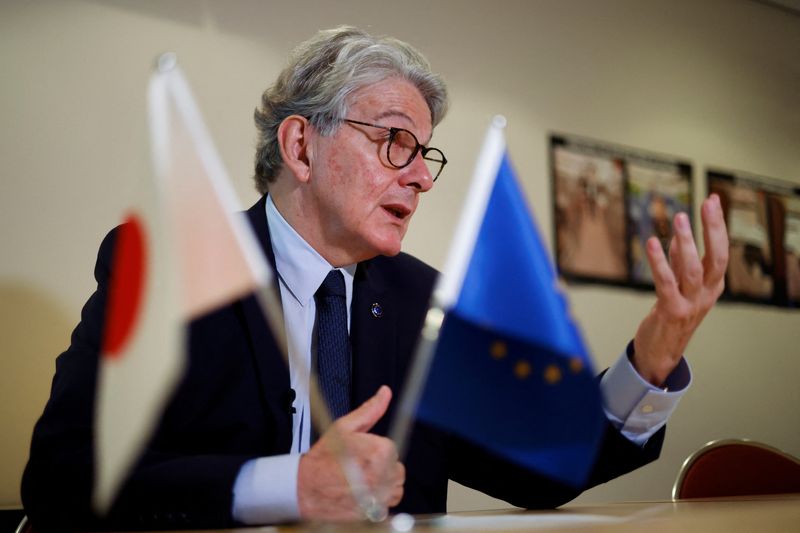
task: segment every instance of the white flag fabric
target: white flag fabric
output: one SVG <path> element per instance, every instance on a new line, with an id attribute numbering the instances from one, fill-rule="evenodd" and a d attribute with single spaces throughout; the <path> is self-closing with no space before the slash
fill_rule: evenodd
<path id="1" fill-rule="evenodd" d="M 226 171 L 209 135 L 188 85 L 178 66 L 168 65 L 154 75 L 151 81 L 149 94 L 151 130 L 156 171 L 165 199 L 165 209 L 169 227 L 173 229 L 180 274 L 183 308 L 189 317 L 194 317 L 250 292 L 259 286 L 267 286 L 272 280 L 272 271 L 266 261 L 251 227 L 244 217 Z M 162 57 L 162 63 L 170 61 Z"/>
<path id="2" fill-rule="evenodd" d="M 209 136 L 186 81 L 171 55 L 164 55 L 150 81 L 148 91 L 149 116 L 155 175 L 138 205 L 118 230 L 110 283 L 96 399 L 94 508 L 100 513 L 107 512 L 124 479 L 153 432 L 169 396 L 181 376 L 186 363 L 185 328 L 190 319 L 270 284 L 273 274 L 260 249 L 255 236 L 243 215 L 225 170 Z"/>

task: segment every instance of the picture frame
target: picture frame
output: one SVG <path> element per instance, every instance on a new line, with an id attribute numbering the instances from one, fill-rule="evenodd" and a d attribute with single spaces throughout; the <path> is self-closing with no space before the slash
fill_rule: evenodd
<path id="1" fill-rule="evenodd" d="M 773 251 L 769 236 L 769 218 L 767 212 L 767 196 L 757 181 L 715 171 L 707 171 L 707 191 L 719 195 L 728 230 L 729 244 L 729 262 L 726 274 L 726 294 L 729 298 L 748 301 L 770 302 L 773 297 L 775 281 L 773 277 L 774 268 Z"/>
<path id="2" fill-rule="evenodd" d="M 666 251 L 672 236 L 672 219 L 678 211 L 686 212 L 692 219 L 692 164 L 684 159 L 572 135 L 552 134 L 550 138 L 550 151 L 555 259 L 559 274 L 570 282 L 604 284 L 642 289 L 653 289 L 653 280 L 645 250 L 645 243 L 652 236 L 656 236 Z"/>
<path id="3" fill-rule="evenodd" d="M 800 307 L 800 187 L 788 182 L 744 172 L 708 169 L 706 175 L 708 191 L 719 195 L 725 216 L 730 244 L 729 263 L 726 275 L 726 288 L 722 298 L 730 300 L 793 307 Z"/>
<path id="4" fill-rule="evenodd" d="M 800 307 L 800 192 L 796 191 L 793 196 L 783 198 L 786 209 L 784 215 L 784 254 L 786 266 L 785 270 L 786 276 L 786 290 L 787 304 L 792 307 Z"/>

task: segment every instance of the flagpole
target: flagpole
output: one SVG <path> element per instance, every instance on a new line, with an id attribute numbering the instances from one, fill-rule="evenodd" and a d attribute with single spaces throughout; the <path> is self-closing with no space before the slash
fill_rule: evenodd
<path id="1" fill-rule="evenodd" d="M 390 439 L 394 442 L 401 460 L 405 457 L 410 437 L 410 431 L 418 401 L 421 396 L 439 337 L 445 313 L 441 306 L 433 303 L 427 313 L 419 341 L 415 352 L 413 364 L 405 385 L 390 433 Z"/>
<path id="2" fill-rule="evenodd" d="M 319 389 L 316 377 L 299 355 L 289 350 L 287 340 L 282 307 L 277 294 L 277 286 L 273 284 L 275 277 L 263 256 L 256 257 L 250 251 L 258 248 L 255 244 L 255 237 L 246 222 L 233 221 L 240 228 L 233 234 L 240 240 L 239 244 L 258 282 L 255 297 L 285 363 L 297 372 L 300 382 L 308 383 L 310 407 L 314 415 L 312 421 L 321 434 L 327 431 L 334 454 L 341 464 L 348 486 L 364 516 L 371 522 L 380 522 L 386 518 L 388 511 L 379 501 L 365 481 L 362 470 L 351 454 L 333 422 L 329 409 Z M 156 59 L 156 71 L 164 77 L 165 89 L 171 91 L 179 112 L 188 125 L 203 165 L 210 176 L 217 176 L 218 180 L 211 181 L 217 195 L 231 205 L 237 202 L 221 160 L 217 154 L 210 136 L 207 131 L 188 84 L 182 74 L 174 53 L 164 53 Z M 157 166 L 164 166 L 164 153 L 158 153 L 155 158 Z"/>
<path id="3" fill-rule="evenodd" d="M 503 132 L 508 121 L 501 115 L 496 115 L 491 122 L 475 167 L 469 195 L 458 224 L 443 272 L 437 282 L 414 355 L 412 366 L 404 386 L 397 412 L 390 431 L 390 437 L 397 447 L 399 458 L 404 459 L 407 450 L 417 406 L 423 392 L 445 316 L 445 312 L 455 304 L 466 271 L 468 259 L 474 247 L 480 221 L 483 217 L 505 144 Z"/>

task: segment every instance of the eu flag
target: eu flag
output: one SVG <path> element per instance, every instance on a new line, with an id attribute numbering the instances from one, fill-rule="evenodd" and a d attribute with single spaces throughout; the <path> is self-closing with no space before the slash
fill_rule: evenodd
<path id="1" fill-rule="evenodd" d="M 469 198 L 451 254 L 434 297 L 434 305 L 441 305 L 446 314 L 417 411 L 417 417 L 460 435 L 502 457 L 573 486 L 581 486 L 591 468 L 604 424 L 600 396 L 589 356 L 558 287 L 556 275 L 536 229 L 508 157 L 501 125 L 493 124 L 481 154 Z"/>

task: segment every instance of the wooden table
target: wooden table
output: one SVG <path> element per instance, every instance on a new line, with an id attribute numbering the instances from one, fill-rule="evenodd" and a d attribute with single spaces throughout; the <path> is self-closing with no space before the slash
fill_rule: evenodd
<path id="1" fill-rule="evenodd" d="M 692 532 L 800 532 L 800 494 L 763 497 L 752 497 L 731 499 L 618 503 L 590 506 L 582 505 L 566 506 L 558 510 L 544 511 L 507 510 L 466 512 L 435 516 L 405 517 L 393 517 L 380 524 L 306 524 L 276 527 L 246 528 L 227 531 L 268 533 L 343 532 L 393 533 L 404 531 L 423 533 L 456 531 L 475 532 L 519 532 L 523 531 L 546 532 L 558 531 L 605 532 L 687 533 Z"/>

